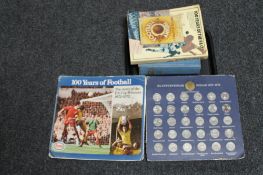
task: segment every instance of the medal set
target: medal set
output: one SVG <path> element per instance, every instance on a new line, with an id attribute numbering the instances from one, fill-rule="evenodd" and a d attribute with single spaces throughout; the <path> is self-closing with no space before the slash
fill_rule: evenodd
<path id="1" fill-rule="evenodd" d="M 244 157 L 244 149 L 241 128 L 237 94 L 236 90 L 235 79 L 233 76 L 184 76 L 178 77 L 169 76 L 165 77 L 148 77 L 147 87 L 147 158 L 152 161 L 163 160 L 200 160 L 223 159 L 237 159 Z"/>

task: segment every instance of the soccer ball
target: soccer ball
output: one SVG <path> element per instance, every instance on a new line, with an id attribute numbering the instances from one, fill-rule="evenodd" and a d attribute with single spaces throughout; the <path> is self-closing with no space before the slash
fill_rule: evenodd
<path id="1" fill-rule="evenodd" d="M 121 116 L 121 123 L 122 125 L 126 125 L 127 123 L 127 117 L 125 116 Z"/>

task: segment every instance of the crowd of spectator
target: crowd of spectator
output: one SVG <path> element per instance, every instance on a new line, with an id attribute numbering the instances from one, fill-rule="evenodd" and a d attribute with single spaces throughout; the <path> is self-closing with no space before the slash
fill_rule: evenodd
<path id="1" fill-rule="evenodd" d="M 71 92 L 71 96 L 66 98 L 64 98 L 58 97 L 58 110 L 59 110 L 66 106 L 70 106 L 74 105 L 78 102 L 80 102 L 80 100 L 85 99 L 92 98 L 103 95 L 111 93 L 111 91 L 107 91 L 103 93 L 101 92 L 78 92 L 73 89 Z"/>

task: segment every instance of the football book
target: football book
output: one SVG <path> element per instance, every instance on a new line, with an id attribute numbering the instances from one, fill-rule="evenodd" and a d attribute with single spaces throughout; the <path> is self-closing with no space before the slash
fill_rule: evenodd
<path id="1" fill-rule="evenodd" d="M 144 155 L 144 141 L 145 91 L 145 76 L 102 76 L 92 77 L 70 76 L 60 76 L 58 80 L 58 85 L 52 130 L 49 151 L 50 158 L 99 160 L 123 160 L 138 161 L 143 159 Z"/>
<path id="2" fill-rule="evenodd" d="M 184 7 L 166 10 L 162 10 L 141 12 L 135 11 L 129 12 L 127 16 L 128 26 L 129 48 L 130 54 L 130 60 L 131 64 L 137 64 L 172 61 L 183 59 L 190 59 L 194 58 L 207 59 L 208 55 L 207 45 L 205 35 L 202 17 L 201 10 L 199 5 L 194 5 L 192 6 Z"/>

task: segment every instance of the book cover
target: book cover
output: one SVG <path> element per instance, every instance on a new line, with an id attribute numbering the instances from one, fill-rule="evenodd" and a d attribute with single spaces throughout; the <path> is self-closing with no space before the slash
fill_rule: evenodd
<path id="1" fill-rule="evenodd" d="M 199 5 L 193 5 L 193 6 L 164 10 L 141 12 L 136 11 L 128 13 L 127 17 L 128 25 L 130 60 L 131 64 L 138 64 L 158 62 L 163 62 L 194 58 L 207 59 L 208 55 L 207 45 L 205 35 L 202 17 L 201 10 Z"/>
<path id="2" fill-rule="evenodd" d="M 145 82 L 145 76 L 102 76 L 92 77 L 70 76 L 60 76 L 58 80 L 58 85 L 52 130 L 51 135 L 49 151 L 50 158 L 73 159 L 100 160 L 130 160 L 138 161 L 143 159 L 144 153 L 144 134 Z"/>

